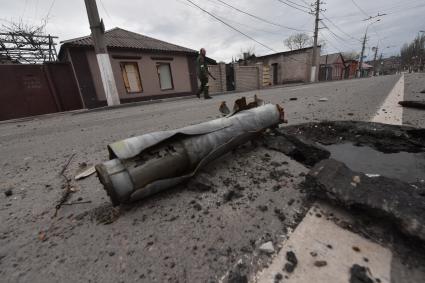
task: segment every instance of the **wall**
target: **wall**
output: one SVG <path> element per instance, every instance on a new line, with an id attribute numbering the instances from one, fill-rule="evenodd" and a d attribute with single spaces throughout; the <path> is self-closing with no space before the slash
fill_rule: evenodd
<path id="1" fill-rule="evenodd" d="M 235 90 L 238 91 L 247 91 L 257 89 L 259 89 L 260 86 L 259 81 L 260 74 L 258 65 L 250 66 L 240 66 L 239 64 L 235 64 L 234 66 L 234 70 L 235 76 L 234 75 L 235 83 Z"/>
<path id="2" fill-rule="evenodd" d="M 82 108 L 82 104 L 77 84 L 70 65 L 65 63 L 42 64 L 5 64 L 0 65 L 0 83 L 1 87 L 0 98 L 0 120 L 10 119 L 38 115 L 64 111 L 74 110 Z"/>
<path id="3" fill-rule="evenodd" d="M 126 51 L 110 50 L 109 53 L 112 67 L 119 95 L 123 103 L 126 100 L 141 100 L 146 97 L 153 98 L 162 96 L 167 97 L 174 94 L 193 94 L 191 82 L 188 57 L 184 55 L 176 55 L 148 53 L 143 53 L 136 51 Z M 139 93 L 127 93 L 122 76 L 120 62 L 136 62 L 139 68 L 139 72 L 143 90 Z M 94 50 L 87 49 L 86 54 L 98 100 L 102 101 L 106 101 L 96 57 Z M 160 87 L 156 64 L 158 62 L 170 63 L 174 89 L 170 90 L 161 90 Z"/>
<path id="4" fill-rule="evenodd" d="M 256 62 L 261 62 L 265 65 L 273 66 L 271 64 L 277 64 L 278 69 L 278 73 L 277 84 L 281 84 L 295 82 L 310 82 L 310 75 L 312 55 L 312 48 L 310 48 L 299 52 L 295 51 L 286 52 L 274 54 L 268 56 L 258 57 Z M 316 77 L 318 77 L 319 69 L 319 64 L 320 60 L 318 55 L 317 60 Z M 318 52 L 320 55 L 320 48 L 318 48 Z M 272 74 L 272 67 L 271 72 Z"/>
<path id="5" fill-rule="evenodd" d="M 212 93 L 222 93 L 226 91 L 227 82 L 226 79 L 226 67 L 225 63 L 220 63 L 216 65 L 210 65 L 208 66 L 209 70 L 209 72 L 217 79 L 215 80 L 210 77 L 209 78 L 209 92 Z"/>

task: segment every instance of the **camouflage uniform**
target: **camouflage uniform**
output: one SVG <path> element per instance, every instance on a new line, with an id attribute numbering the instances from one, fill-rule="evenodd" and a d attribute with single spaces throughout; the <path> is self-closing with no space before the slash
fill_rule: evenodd
<path id="1" fill-rule="evenodd" d="M 199 55 L 197 59 L 198 76 L 201 83 L 200 89 L 198 91 L 197 95 L 199 98 L 202 91 L 204 94 L 204 98 L 210 98 L 209 94 L 208 75 L 209 75 L 207 62 L 206 61 L 205 56 Z"/>

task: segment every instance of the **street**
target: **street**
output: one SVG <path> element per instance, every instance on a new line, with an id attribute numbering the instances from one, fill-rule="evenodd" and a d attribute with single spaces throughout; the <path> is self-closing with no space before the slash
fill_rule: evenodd
<path id="1" fill-rule="evenodd" d="M 72 179 L 82 163 L 93 165 L 108 159 L 107 143 L 149 132 L 172 129 L 221 117 L 218 108 L 221 101 L 226 101 L 230 108 L 234 100 L 242 96 L 251 97 L 255 94 L 266 102 L 277 103 L 284 107 L 289 125 L 326 120 L 343 120 L 376 121 L 425 128 L 425 116 L 423 110 L 402 108 L 393 101 L 423 99 L 425 95 L 418 92 L 424 88 L 425 74 L 406 74 L 265 89 L 250 92 L 219 95 L 210 100 L 189 98 L 110 109 L 77 112 L 0 123 L 0 191 L 12 190 L 12 195 L 7 197 L 2 192 L 0 199 L 0 276 L 4 282 L 89 282 L 202 282 L 217 281 L 227 273 L 228 269 L 242 258 L 255 262 L 264 260 L 253 252 L 258 243 L 285 236 L 299 221 L 308 208 L 303 206 L 306 201 L 305 194 L 296 188 L 307 171 L 305 167 L 298 165 L 285 155 L 261 148 L 245 146 L 233 153 L 231 158 L 224 157 L 205 169 L 196 181 L 120 209 L 118 218 L 108 225 L 103 225 L 114 211 L 106 194 L 95 175 L 80 181 L 72 181 L 74 191 L 70 200 L 90 203 L 63 206 L 54 218 L 55 205 L 61 196 L 62 179 L 59 173 L 71 155 L 75 155 L 65 173 Z M 285 171 L 285 180 L 270 178 L 268 171 L 260 173 L 260 169 L 273 161 L 278 164 L 275 169 Z M 202 182 L 205 174 L 211 178 L 209 186 L 216 189 L 196 190 L 196 182 Z M 222 197 L 230 191 L 239 194 L 232 186 L 245 188 L 239 197 Z M 285 192 L 276 196 L 273 187 L 285 181 Z M 276 217 L 276 209 L 282 209 L 287 219 Z M 235 184 L 235 175 L 244 180 Z"/>

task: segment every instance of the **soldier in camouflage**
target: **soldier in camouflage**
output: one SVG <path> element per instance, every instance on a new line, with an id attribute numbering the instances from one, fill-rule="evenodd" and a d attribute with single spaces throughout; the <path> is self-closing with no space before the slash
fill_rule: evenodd
<path id="1" fill-rule="evenodd" d="M 197 96 L 199 99 L 202 92 L 204 93 L 204 99 L 208 99 L 212 98 L 209 94 L 208 76 L 211 76 L 215 81 L 215 78 L 210 74 L 206 60 L 206 51 L 203 47 L 202 49 L 201 47 L 200 54 L 197 59 L 198 76 L 201 83 L 200 89 L 199 89 L 197 93 Z"/>

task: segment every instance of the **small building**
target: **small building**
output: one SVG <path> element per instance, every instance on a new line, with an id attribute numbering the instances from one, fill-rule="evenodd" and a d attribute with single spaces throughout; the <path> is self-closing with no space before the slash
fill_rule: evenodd
<path id="1" fill-rule="evenodd" d="M 351 79 L 356 78 L 358 69 L 359 63 L 357 60 L 353 59 L 346 59 L 344 60 L 345 62 L 344 79 Z"/>
<path id="2" fill-rule="evenodd" d="M 362 65 L 361 71 L 361 75 L 359 76 L 364 77 L 369 77 L 373 75 L 373 66 L 363 62 Z"/>
<path id="3" fill-rule="evenodd" d="M 346 66 L 345 63 L 344 59 L 341 53 L 335 53 L 333 54 L 329 54 L 320 56 L 319 77 L 319 81 L 339 80 L 344 79 L 344 74 Z"/>
<path id="4" fill-rule="evenodd" d="M 312 63 L 312 59 L 313 47 L 309 47 L 300 49 L 282 52 L 261 56 L 255 58 L 256 63 L 261 63 L 265 66 L 270 66 L 270 75 L 271 85 L 276 85 L 288 83 L 303 82 L 309 82 Z M 320 45 L 317 49 L 317 54 L 320 54 Z M 319 66 L 319 58 L 317 58 L 316 66 Z M 316 69 L 316 78 L 318 74 L 319 68 Z"/>
<path id="5" fill-rule="evenodd" d="M 196 71 L 196 57 L 198 53 L 194 50 L 132 32 L 119 28 L 115 28 L 105 32 L 105 39 L 121 103 L 188 95 L 192 95 L 196 93 L 198 85 Z M 106 99 L 91 36 L 77 38 L 63 41 L 59 54 L 59 60 L 70 62 L 78 82 L 84 107 L 91 108 L 106 106 Z"/>

